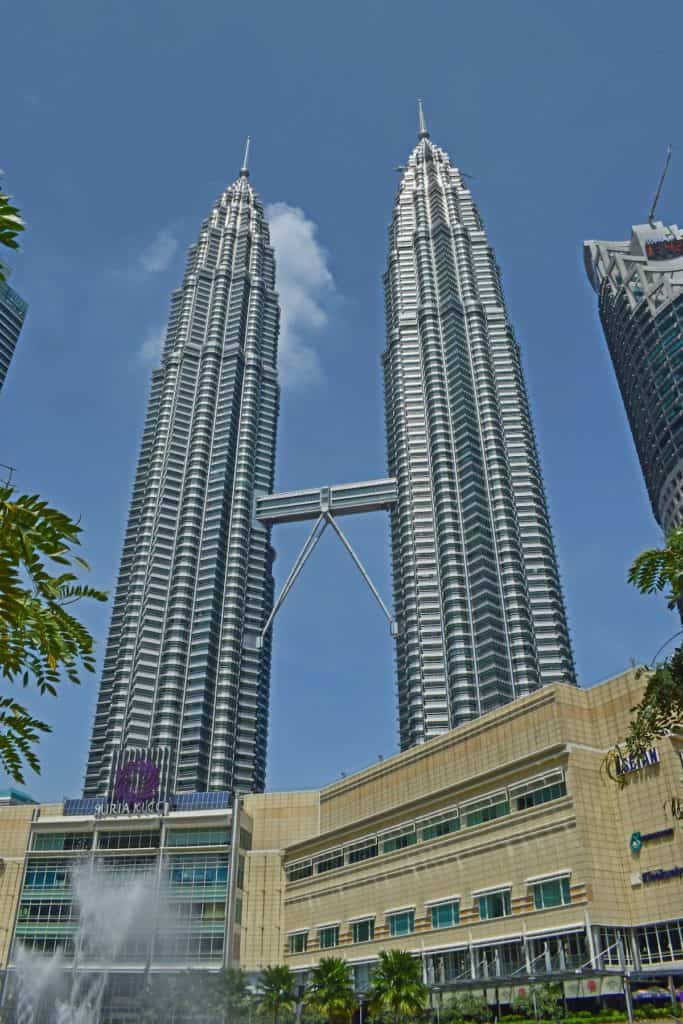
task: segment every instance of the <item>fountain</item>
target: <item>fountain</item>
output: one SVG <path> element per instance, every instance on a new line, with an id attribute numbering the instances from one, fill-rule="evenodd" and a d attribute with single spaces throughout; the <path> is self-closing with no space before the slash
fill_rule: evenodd
<path id="1" fill-rule="evenodd" d="M 73 941 L 73 959 L 68 961 L 60 950 L 49 957 L 18 947 L 14 977 L 15 1017 L 17 1024 L 100 1024 L 104 997 L 111 965 L 117 962 L 148 962 L 155 933 L 158 929 L 162 914 L 155 871 L 142 874 L 122 874 L 88 864 L 72 871 L 73 902 L 78 911 L 78 925 Z"/>

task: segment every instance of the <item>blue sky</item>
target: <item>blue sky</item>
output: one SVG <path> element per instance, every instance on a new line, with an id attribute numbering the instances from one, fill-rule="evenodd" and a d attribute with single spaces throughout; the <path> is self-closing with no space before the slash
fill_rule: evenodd
<path id="1" fill-rule="evenodd" d="M 113 588 L 156 345 L 188 246 L 215 198 L 238 173 L 245 135 L 252 134 L 252 183 L 279 221 L 287 320 L 287 384 L 281 402 L 277 488 L 370 479 L 385 474 L 380 354 L 384 345 L 381 277 L 397 172 L 416 139 L 415 97 L 423 95 L 432 137 L 467 174 L 502 268 L 507 300 L 523 354 L 581 683 L 589 686 L 636 661 L 649 660 L 678 624 L 660 600 L 640 597 L 624 579 L 632 556 L 659 540 L 581 258 L 584 238 L 626 238 L 631 224 L 645 220 L 668 141 L 675 154 L 659 213 L 676 223 L 683 176 L 679 145 L 680 73 L 669 40 L 683 36 L 683 7 L 663 0 L 645 25 L 642 3 L 618 0 L 556 4 L 538 0 L 310 2 L 137 0 L 1 3 L 3 34 L 0 86 L 3 103 L 0 167 L 29 225 L 11 282 L 30 303 L 29 317 L 0 400 L 0 461 L 15 466 L 17 484 L 81 518 L 93 584 Z M 269 786 L 303 788 L 333 780 L 397 749 L 392 648 L 384 620 L 340 546 L 327 534 L 278 618 L 274 650 L 269 759 Z M 40 799 L 79 793 L 96 693 L 96 679 L 36 704 L 55 730 L 42 744 L 43 774 L 26 782 Z M 385 597 L 390 595 L 387 521 L 379 514 L 347 522 L 348 531 Z M 305 536 L 305 526 L 281 527 L 275 535 L 278 580 L 282 580 Z M 82 608 L 102 651 L 110 608 Z"/>

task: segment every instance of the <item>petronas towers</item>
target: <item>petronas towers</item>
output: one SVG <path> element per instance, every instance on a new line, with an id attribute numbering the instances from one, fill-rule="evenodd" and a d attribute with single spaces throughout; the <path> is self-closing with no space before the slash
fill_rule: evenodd
<path id="1" fill-rule="evenodd" d="M 270 618 L 274 595 L 270 524 L 256 514 L 256 500 L 273 492 L 278 409 L 277 346 L 279 317 L 274 256 L 262 205 L 250 185 L 246 160 L 239 177 L 219 198 L 189 251 L 183 285 L 173 294 L 161 368 L 155 371 L 125 539 L 86 776 L 85 796 L 110 795 L 118 765 L 135 757 L 155 761 L 167 792 L 257 791 L 264 787 L 270 675 Z M 387 347 L 383 357 L 389 471 L 398 493 L 391 519 L 400 734 L 402 748 L 420 742 L 550 682 L 575 680 L 556 560 L 518 350 L 504 304 L 497 265 L 469 190 L 446 153 L 432 144 L 420 112 L 420 138 L 403 171 L 390 232 L 386 281 Z"/>

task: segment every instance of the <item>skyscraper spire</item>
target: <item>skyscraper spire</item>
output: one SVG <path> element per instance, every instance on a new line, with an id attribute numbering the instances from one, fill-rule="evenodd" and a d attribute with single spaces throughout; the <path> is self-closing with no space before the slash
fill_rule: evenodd
<path id="1" fill-rule="evenodd" d="M 245 149 L 243 161 L 242 166 L 240 170 L 240 177 L 249 177 L 248 159 L 249 155 L 250 141 L 250 136 L 247 136 L 245 145 Z"/>
<path id="2" fill-rule="evenodd" d="M 429 138 L 429 132 L 427 128 L 422 103 L 422 99 L 418 98 L 419 131 L 418 139 L 425 139 Z"/>

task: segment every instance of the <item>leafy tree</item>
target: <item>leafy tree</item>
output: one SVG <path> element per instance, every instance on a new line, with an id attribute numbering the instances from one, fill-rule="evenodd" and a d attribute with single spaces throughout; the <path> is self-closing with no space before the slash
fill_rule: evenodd
<path id="1" fill-rule="evenodd" d="M 514 998 L 512 1004 L 512 1012 L 526 1017 L 554 1021 L 560 1020 L 564 1014 L 564 1007 L 562 1001 L 562 991 L 560 986 L 556 984 L 538 984 L 519 992 Z"/>
<path id="2" fill-rule="evenodd" d="M 89 632 L 68 609 L 72 604 L 86 598 L 105 602 L 107 594 L 78 583 L 74 568 L 88 569 L 88 564 L 73 551 L 80 543 L 81 526 L 36 496 L 15 495 L 12 485 L 0 485 L 0 675 L 8 683 L 35 684 L 40 692 L 55 695 L 63 675 L 74 684 L 79 684 L 79 670 L 94 671 L 93 640 Z M 50 732 L 49 726 L 33 717 L 22 704 L 8 696 L 0 698 L 0 764 L 14 781 L 24 783 L 23 762 L 39 773 L 40 767 L 34 748 L 41 732 Z"/>
<path id="3" fill-rule="evenodd" d="M 306 994 L 306 1003 L 313 1011 L 321 1014 L 333 1024 L 347 1024 L 351 1019 L 357 1003 L 347 964 L 343 959 L 333 957 L 321 958 L 317 966 L 312 970 Z"/>
<path id="4" fill-rule="evenodd" d="M 638 758 L 658 739 L 683 723 L 683 647 L 679 646 L 669 660 L 638 670 L 647 676 L 646 688 L 641 702 L 632 709 L 632 717 L 623 750 L 618 744 L 607 756 L 606 765 L 609 774 L 616 779 L 615 762 L 626 755 Z M 660 593 L 664 590 L 669 608 L 683 608 L 683 527 L 676 527 L 668 533 L 663 549 L 650 549 L 639 555 L 630 567 L 628 579 L 642 594 Z"/>
<path id="5" fill-rule="evenodd" d="M 277 1024 L 283 1011 L 291 1010 L 296 1002 L 294 977 L 290 969 L 283 965 L 275 965 L 265 968 L 262 972 L 257 985 L 258 994 L 257 998 L 260 1009 L 272 1017 L 273 1024 Z"/>
<path id="6" fill-rule="evenodd" d="M 369 993 L 369 1006 L 372 1014 L 388 1019 L 393 1024 L 399 1024 L 421 1016 L 427 1000 L 427 989 L 422 980 L 421 962 L 400 949 L 381 952 L 378 964 L 372 972 Z"/>
<path id="7" fill-rule="evenodd" d="M 12 205 L 9 196 L 0 191 L 0 244 L 15 250 L 19 248 L 17 236 L 25 227 L 17 208 Z M 6 269 L 0 260 L 0 283 L 6 279 Z"/>
<path id="8" fill-rule="evenodd" d="M 477 1024 L 483 1024 L 491 1020 L 491 1010 L 486 999 L 480 994 L 473 992 L 463 992 L 455 997 L 448 1006 L 444 1015 L 450 1022 L 473 1021 Z"/>

